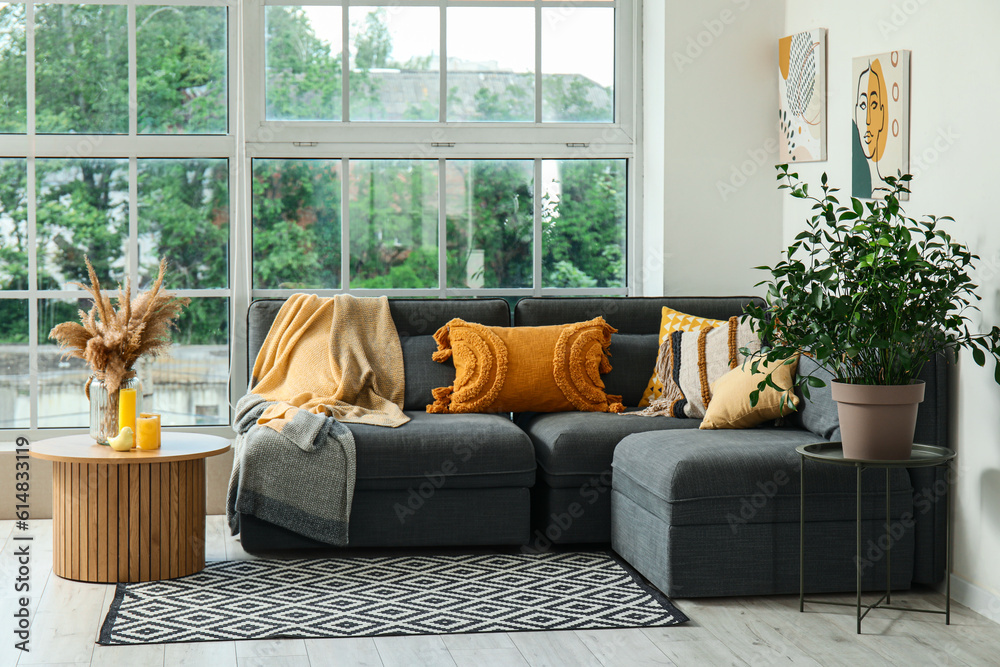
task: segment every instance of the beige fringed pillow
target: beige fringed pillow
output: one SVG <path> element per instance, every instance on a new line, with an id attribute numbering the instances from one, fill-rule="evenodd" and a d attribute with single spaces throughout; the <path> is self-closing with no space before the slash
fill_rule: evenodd
<path id="1" fill-rule="evenodd" d="M 490 327 L 457 319 L 452 320 L 433 335 L 439 346 L 432 359 L 441 363 L 452 357 L 456 370 L 454 386 L 437 388 L 432 391 L 435 400 L 426 410 L 432 413 L 506 412 L 554 412 L 571 411 L 622 412 L 621 396 L 606 395 L 600 375 L 612 370 L 608 359 L 611 336 L 616 330 L 599 317 L 589 321 L 565 325 L 534 327 Z"/>
<path id="2" fill-rule="evenodd" d="M 664 387 L 661 397 L 652 401 L 647 409 L 637 414 L 646 415 L 666 415 L 676 417 L 702 418 L 712 397 L 711 385 L 726 373 L 741 364 L 745 358 L 739 350 L 745 347 L 752 353 L 760 350 L 760 341 L 747 322 L 742 323 L 734 316 L 721 326 L 715 327 L 708 326 L 697 332 L 674 331 L 667 335 L 661 345 L 657 362 L 656 375 Z"/>
<path id="3" fill-rule="evenodd" d="M 791 413 L 797 408 L 800 400 L 792 388 L 798 363 L 798 355 L 794 355 L 790 364 L 785 361 L 768 364 L 761 362 L 756 373 L 752 372 L 753 360 L 748 360 L 719 378 L 711 387 L 712 396 L 700 429 L 734 429 L 749 428 Z M 772 380 L 786 391 L 780 392 L 769 386 L 759 394 L 757 406 L 750 406 L 750 394 L 772 369 Z"/>

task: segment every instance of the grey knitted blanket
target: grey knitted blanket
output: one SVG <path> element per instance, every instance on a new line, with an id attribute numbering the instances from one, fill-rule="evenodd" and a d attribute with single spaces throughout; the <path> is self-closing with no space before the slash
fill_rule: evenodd
<path id="1" fill-rule="evenodd" d="M 256 424 L 257 420 L 272 402 L 252 393 L 241 398 L 236 407 L 236 439 L 234 464 L 228 490 L 227 517 L 233 535 L 240 531 L 240 515 L 248 514 L 321 542 L 343 547 L 348 544 L 348 528 L 356 474 L 356 453 L 353 435 L 347 427 L 332 417 L 299 410 L 281 432 Z"/>

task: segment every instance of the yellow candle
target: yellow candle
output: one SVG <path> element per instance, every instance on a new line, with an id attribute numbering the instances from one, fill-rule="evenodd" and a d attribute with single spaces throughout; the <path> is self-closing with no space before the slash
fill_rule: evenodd
<path id="1" fill-rule="evenodd" d="M 139 448 L 146 450 L 153 450 L 160 448 L 160 434 L 161 430 L 160 415 L 151 413 L 141 413 L 138 419 L 137 442 Z"/>
<path id="2" fill-rule="evenodd" d="M 124 388 L 119 390 L 119 421 L 118 425 L 119 433 L 122 428 L 127 426 L 131 428 L 134 433 L 136 429 L 136 389 L 132 388 Z"/>

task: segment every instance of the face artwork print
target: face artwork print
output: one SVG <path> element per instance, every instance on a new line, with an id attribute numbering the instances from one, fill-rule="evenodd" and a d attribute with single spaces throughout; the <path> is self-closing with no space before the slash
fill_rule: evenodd
<path id="1" fill-rule="evenodd" d="M 884 179 L 908 172 L 909 70 L 910 51 L 894 51 L 887 53 L 853 59 L 852 72 L 853 111 L 852 128 L 852 195 L 859 198 L 880 198 L 890 188 Z"/>

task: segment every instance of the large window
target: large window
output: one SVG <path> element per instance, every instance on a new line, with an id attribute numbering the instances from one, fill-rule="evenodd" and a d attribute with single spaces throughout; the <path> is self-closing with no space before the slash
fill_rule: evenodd
<path id="1" fill-rule="evenodd" d="M 62 357 L 47 333 L 90 305 L 79 287 L 87 255 L 108 291 L 130 279 L 137 290 L 148 286 L 162 256 L 170 262 L 167 287 L 192 300 L 178 324 L 170 355 L 140 367 L 147 407 L 163 414 L 164 425 L 228 430 L 232 403 L 246 389 L 245 312 L 252 299 L 300 292 L 439 296 L 628 294 L 633 287 L 636 228 L 636 23 L 633 0 L 313 0 L 297 4 L 273 0 L 182 0 L 32 1 L 0 2 L 0 440 L 40 429 L 80 429 L 88 423 L 84 363 Z"/>
<path id="2" fill-rule="evenodd" d="M 144 408 L 161 413 L 165 426 L 228 426 L 230 419 L 231 247 L 235 142 L 229 126 L 231 7 L 221 1 L 179 5 L 145 2 L 109 3 L 58 2 L 0 3 L 0 223 L 0 429 L 79 429 L 89 424 L 88 403 L 83 388 L 90 371 L 81 360 L 66 359 L 48 335 L 54 324 L 74 319 L 91 305 L 78 284 L 88 281 L 84 258 L 89 258 L 103 287 L 111 292 L 130 279 L 135 289 L 148 287 L 163 256 L 169 261 L 168 287 L 191 300 L 174 333 L 171 354 L 137 368 L 144 390 Z"/>

